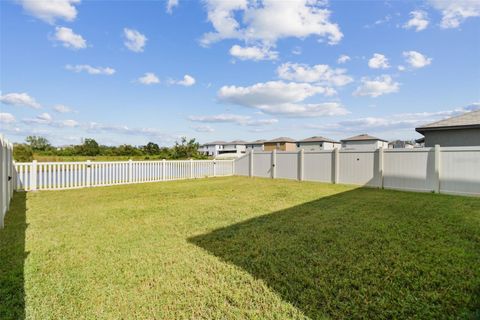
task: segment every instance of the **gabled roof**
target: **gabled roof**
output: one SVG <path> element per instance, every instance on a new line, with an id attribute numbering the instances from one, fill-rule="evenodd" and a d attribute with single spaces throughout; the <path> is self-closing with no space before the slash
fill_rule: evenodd
<path id="1" fill-rule="evenodd" d="M 273 139 L 265 142 L 268 143 L 275 143 L 288 142 L 293 143 L 297 142 L 295 140 L 288 137 L 280 137 Z"/>
<path id="2" fill-rule="evenodd" d="M 203 144 L 204 145 L 223 145 L 228 143 L 224 141 L 214 141 L 212 142 L 211 142 Z"/>
<path id="3" fill-rule="evenodd" d="M 421 133 L 425 131 L 436 130 L 464 129 L 465 128 L 480 128 L 480 109 L 475 111 L 467 112 L 467 113 L 438 121 L 416 128 L 416 131 Z"/>
<path id="4" fill-rule="evenodd" d="M 258 139 L 260 140 L 256 140 L 252 142 L 247 143 L 249 144 L 263 144 L 263 143 L 268 141 L 264 139 L 263 139 Z"/>
<path id="5" fill-rule="evenodd" d="M 343 142 L 346 141 L 368 141 L 375 140 L 387 142 L 387 140 L 382 139 L 366 134 L 361 134 L 356 136 L 355 136 L 345 139 L 340 140 Z"/>
<path id="6" fill-rule="evenodd" d="M 247 144 L 248 142 L 241 140 L 235 140 L 228 143 L 225 144 Z"/>
<path id="7" fill-rule="evenodd" d="M 298 141 L 296 141 L 301 143 L 304 142 L 327 142 L 338 143 L 338 141 L 335 141 L 331 139 L 320 136 L 314 136 Z"/>

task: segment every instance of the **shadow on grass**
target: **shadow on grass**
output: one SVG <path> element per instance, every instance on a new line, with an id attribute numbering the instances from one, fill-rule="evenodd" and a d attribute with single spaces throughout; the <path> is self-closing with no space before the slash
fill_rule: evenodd
<path id="1" fill-rule="evenodd" d="M 25 234 L 27 226 L 26 221 L 26 192 L 15 193 L 10 208 L 5 218 L 5 228 L 0 230 L 0 319 L 25 319 L 24 265 L 27 254 L 25 251 Z"/>
<path id="2" fill-rule="evenodd" d="M 190 238 L 189 241 L 225 261 L 241 268 L 257 279 L 261 279 L 284 299 L 313 319 L 328 317 L 340 319 L 363 318 L 369 319 L 400 318 L 434 319 L 447 318 L 475 318 L 480 316 L 480 226 L 474 215 L 480 216 L 480 199 L 360 188 L 320 199 L 239 223 L 207 234 Z"/>

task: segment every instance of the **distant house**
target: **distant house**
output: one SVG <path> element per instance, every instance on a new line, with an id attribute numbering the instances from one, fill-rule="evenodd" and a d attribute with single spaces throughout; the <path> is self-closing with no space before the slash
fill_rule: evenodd
<path id="1" fill-rule="evenodd" d="M 432 147 L 436 145 L 445 146 L 480 146 L 480 110 L 478 110 L 432 123 L 416 128 L 416 131 L 424 135 L 425 147 Z"/>
<path id="2" fill-rule="evenodd" d="M 198 151 L 204 155 L 216 157 L 223 148 L 223 145 L 227 143 L 228 142 L 222 141 L 215 141 L 207 143 L 200 145 L 200 146 Z"/>
<path id="3" fill-rule="evenodd" d="M 320 136 L 312 136 L 314 137 L 307 138 L 296 142 L 297 148 L 298 150 L 302 149 L 306 151 L 312 151 L 331 150 L 338 147 L 339 148 L 341 147 L 341 143 L 337 141 L 335 141 L 331 139 Z"/>
<path id="4" fill-rule="evenodd" d="M 341 140 L 342 146 L 343 149 L 352 150 L 375 150 L 381 147 L 388 148 L 388 143 L 386 140 L 371 136 L 367 134 L 361 134 L 356 136 Z"/>
<path id="5" fill-rule="evenodd" d="M 218 157 L 238 157 L 246 153 L 246 146 L 247 142 L 246 141 L 238 140 L 234 140 L 236 141 L 227 142 L 223 144 L 223 148 L 218 152 Z"/>
<path id="6" fill-rule="evenodd" d="M 407 148 L 407 149 L 416 147 L 414 143 L 410 141 L 399 140 L 395 140 L 388 143 L 388 148 L 390 149 L 403 148 Z"/>
<path id="7" fill-rule="evenodd" d="M 252 151 L 250 150 L 259 151 L 263 151 L 264 149 L 264 143 L 268 140 L 260 140 L 262 139 L 247 143 L 246 148 L 247 151 Z"/>
<path id="8" fill-rule="evenodd" d="M 296 141 L 293 139 L 286 137 L 280 137 L 275 139 L 264 142 L 264 151 L 271 151 L 275 150 L 282 151 L 296 151 Z"/>

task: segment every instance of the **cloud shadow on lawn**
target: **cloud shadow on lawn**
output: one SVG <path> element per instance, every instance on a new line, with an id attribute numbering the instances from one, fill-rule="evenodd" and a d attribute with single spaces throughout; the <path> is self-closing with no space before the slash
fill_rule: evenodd
<path id="1" fill-rule="evenodd" d="M 26 192 L 16 192 L 12 200 L 10 208 L 5 218 L 5 225 L 4 229 L 0 229 L 0 319 L 13 319 L 17 320 L 25 318 L 25 301 L 24 278 L 24 268 L 25 260 L 28 254 L 25 250 L 25 235 L 27 226 L 26 219 Z"/>
<path id="2" fill-rule="evenodd" d="M 284 299 L 313 319 L 326 317 L 339 318 L 468 318 L 480 316 L 480 228 L 476 220 L 470 219 L 470 213 L 480 215 L 480 202 L 478 198 L 457 197 L 360 188 L 326 197 L 216 230 L 204 235 L 192 237 L 189 241 L 225 261 L 241 268 L 257 279 L 261 279 Z"/>

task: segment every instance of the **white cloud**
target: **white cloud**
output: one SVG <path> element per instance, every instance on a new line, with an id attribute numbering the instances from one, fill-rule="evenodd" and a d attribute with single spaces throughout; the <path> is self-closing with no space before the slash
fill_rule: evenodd
<path id="1" fill-rule="evenodd" d="M 12 114 L 8 113 L 0 113 L 0 123 L 6 123 L 6 124 L 15 122 L 16 121 L 14 116 Z"/>
<path id="2" fill-rule="evenodd" d="M 124 45 L 130 50 L 134 52 L 143 52 L 144 50 L 145 44 L 146 46 L 147 37 L 136 30 L 127 28 L 124 28 L 124 34 L 125 38 Z"/>
<path id="3" fill-rule="evenodd" d="M 416 32 L 426 29 L 429 23 L 428 16 L 428 14 L 424 11 L 420 10 L 417 10 L 410 12 L 411 19 L 406 23 L 402 26 L 406 29 L 415 28 Z"/>
<path id="4" fill-rule="evenodd" d="M 138 79 L 139 82 L 146 85 L 157 84 L 160 82 L 159 78 L 153 73 L 148 72 Z"/>
<path id="5" fill-rule="evenodd" d="M 76 127 L 80 124 L 77 121 L 73 120 L 65 120 L 61 121 L 61 124 L 66 127 Z"/>
<path id="6" fill-rule="evenodd" d="M 238 39 L 250 42 L 258 41 L 267 46 L 275 46 L 277 39 L 290 37 L 305 38 L 312 35 L 327 39 L 330 44 L 336 44 L 344 37 L 338 26 L 330 21 L 330 11 L 326 9 L 324 1 L 301 0 L 289 1 L 266 0 L 260 1 L 236 0 L 227 1 L 217 0 L 206 0 L 206 6 L 209 20 L 212 24 L 215 31 L 204 34 L 201 43 L 207 45 L 225 39 Z"/>
<path id="7" fill-rule="evenodd" d="M 339 64 L 343 64 L 351 60 L 351 59 L 348 55 L 342 54 L 342 56 L 341 54 L 337 60 L 338 65 Z"/>
<path id="8" fill-rule="evenodd" d="M 56 31 L 54 36 L 54 40 L 61 42 L 64 47 L 72 49 L 83 49 L 87 47 L 87 43 L 85 39 L 80 35 L 79 34 L 75 34 L 72 29 L 65 27 L 56 27 Z"/>
<path id="9" fill-rule="evenodd" d="M 274 60 L 278 59 L 278 51 L 273 51 L 266 47 L 258 47 L 254 46 L 250 47 L 242 47 L 238 45 L 233 45 L 229 51 L 232 56 L 241 60 L 251 60 L 255 61 L 266 60 Z"/>
<path id="10" fill-rule="evenodd" d="M 74 21 L 77 15 L 77 11 L 75 5 L 80 3 L 80 0 L 41 0 L 43 1 L 35 0 L 18 0 L 18 1 L 26 12 L 31 15 L 48 23 L 52 24 L 58 19 L 62 19 L 68 21 Z"/>
<path id="11" fill-rule="evenodd" d="M 185 74 L 182 80 L 172 80 L 168 81 L 172 84 L 175 84 L 189 87 L 190 86 L 194 85 L 196 82 L 195 78 L 187 74 Z"/>
<path id="12" fill-rule="evenodd" d="M 343 86 L 353 81 L 353 78 L 347 75 L 345 69 L 334 69 L 327 65 L 322 64 L 311 66 L 304 64 L 288 63 L 284 63 L 277 68 L 277 75 L 282 79 L 300 82 L 305 82 L 316 83 L 335 86 Z"/>
<path id="13" fill-rule="evenodd" d="M 307 83 L 296 83 L 294 82 L 286 83 L 282 81 L 271 81 L 264 83 L 258 83 L 248 87 L 224 86 L 219 90 L 218 95 L 219 100 L 225 102 L 239 105 L 256 109 L 269 114 L 287 115 L 299 117 L 310 116 L 324 116 L 343 115 L 349 112 L 338 103 L 332 102 L 309 104 L 302 103 L 304 100 L 318 94 L 330 94 L 330 89 L 319 86 L 315 86 Z"/>
<path id="14" fill-rule="evenodd" d="M 63 105 L 55 105 L 53 108 L 53 110 L 59 113 L 69 113 L 74 111 L 69 107 L 64 105 Z"/>
<path id="15" fill-rule="evenodd" d="M 432 59 L 427 57 L 424 55 L 418 52 L 414 51 L 405 51 L 407 52 L 403 52 L 403 54 L 406 59 L 406 61 L 411 67 L 416 68 L 421 68 L 431 64 Z"/>
<path id="16" fill-rule="evenodd" d="M 1 102 L 8 105 L 17 106 L 24 106 L 32 108 L 37 109 L 41 108 L 41 105 L 32 97 L 31 97 L 26 93 L 10 93 L 0 96 L 0 102 Z"/>
<path id="17" fill-rule="evenodd" d="M 174 7 L 178 6 L 179 2 L 179 0 L 167 0 L 167 7 L 166 9 L 167 13 L 172 14 L 173 10 Z"/>
<path id="18" fill-rule="evenodd" d="M 369 60 L 368 65 L 370 68 L 377 69 L 385 69 L 390 67 L 388 63 L 388 59 L 382 54 L 375 53 L 371 59 Z"/>
<path id="19" fill-rule="evenodd" d="M 440 26 L 443 28 L 458 28 L 466 19 L 480 16 L 480 1 L 476 0 L 429 0 L 429 2 L 433 7 L 441 12 L 442 16 L 442 20 Z"/>
<path id="20" fill-rule="evenodd" d="M 269 119 L 254 119 L 250 116 L 239 115 L 233 114 L 217 114 L 219 115 L 201 116 L 190 116 L 189 119 L 190 121 L 207 123 L 233 123 L 244 126 L 263 126 L 270 125 L 274 124 L 278 122 L 278 120 L 273 118 Z"/>
<path id="21" fill-rule="evenodd" d="M 192 127 L 196 132 L 209 133 L 214 132 L 215 130 L 215 129 L 207 125 L 202 125 L 200 126 L 196 126 Z"/>
<path id="22" fill-rule="evenodd" d="M 53 119 L 51 115 L 47 113 L 42 113 L 33 118 L 22 119 L 24 120 L 22 121 L 28 124 L 49 124 L 53 123 Z"/>
<path id="23" fill-rule="evenodd" d="M 359 96 L 364 96 L 377 97 L 386 94 L 398 92 L 400 84 L 394 81 L 391 76 L 387 75 L 383 75 L 370 80 L 369 78 L 365 77 L 361 79 L 361 84 L 354 93 L 354 95 Z"/>
<path id="24" fill-rule="evenodd" d="M 115 74 L 116 70 L 112 68 L 108 67 L 95 67 L 88 65 L 66 65 L 65 68 L 67 70 L 78 73 L 83 72 L 87 72 L 88 74 L 95 75 L 111 75 Z"/>
<path id="25" fill-rule="evenodd" d="M 401 65 L 400 65 L 396 68 L 400 71 L 405 71 L 405 66 Z"/>

